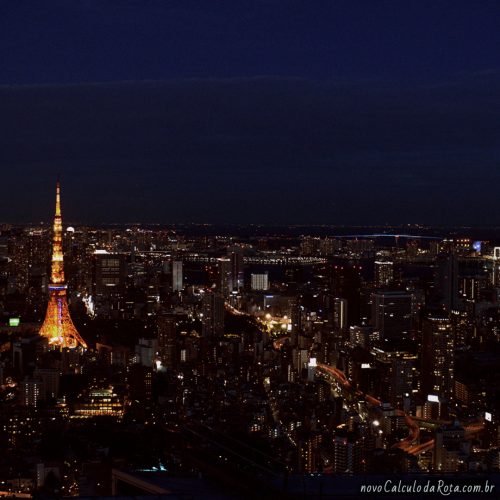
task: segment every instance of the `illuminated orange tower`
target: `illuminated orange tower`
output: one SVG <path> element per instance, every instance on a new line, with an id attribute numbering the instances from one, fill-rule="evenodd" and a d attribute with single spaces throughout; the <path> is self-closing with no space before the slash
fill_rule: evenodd
<path id="1" fill-rule="evenodd" d="M 67 286 L 65 282 L 62 242 L 62 222 L 60 200 L 60 183 L 57 181 L 56 190 L 56 205 L 53 232 L 53 236 L 51 270 L 51 281 L 48 286 L 49 294 L 49 299 L 45 319 L 39 333 L 48 339 L 50 345 L 56 346 L 62 348 L 68 348 L 72 349 L 81 346 L 86 349 L 86 344 L 78 332 L 71 319 L 68 307 L 67 298 Z"/>

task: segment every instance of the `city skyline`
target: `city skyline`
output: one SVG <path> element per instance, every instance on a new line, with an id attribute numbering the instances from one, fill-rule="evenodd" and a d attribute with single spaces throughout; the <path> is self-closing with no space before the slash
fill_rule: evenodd
<path id="1" fill-rule="evenodd" d="M 0 497 L 38 500 L 147 498 L 248 499 L 346 498 L 421 495 L 431 498 L 495 498 L 500 484 L 500 216 L 497 205 L 500 176 L 500 3 L 496 0 L 216 0 L 47 0 L 40 6 L 20 0 L 0 4 L 0 311 Z"/>
<path id="2" fill-rule="evenodd" d="M 2 225 L 0 235 L 0 343 L 0 441 L 6 451 L 0 462 L 4 492 L 36 498 L 55 498 L 59 489 L 77 497 L 129 494 L 133 485 L 143 492 L 198 491 L 201 499 L 214 487 L 218 498 L 270 493 L 292 498 L 309 494 L 344 494 L 353 497 L 381 480 L 436 484 L 446 478 L 461 488 L 490 493 L 498 481 L 498 349 L 500 248 L 494 240 L 476 241 L 471 234 L 417 237 L 376 234 L 340 237 L 281 231 L 258 235 L 252 230 L 226 234 L 139 227 L 84 227 L 62 232 L 60 190 L 57 184 L 54 226 L 41 228 Z"/>

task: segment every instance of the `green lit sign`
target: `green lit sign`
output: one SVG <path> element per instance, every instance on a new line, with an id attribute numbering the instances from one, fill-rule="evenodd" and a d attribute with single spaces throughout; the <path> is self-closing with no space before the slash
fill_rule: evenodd
<path id="1" fill-rule="evenodd" d="M 15 327 L 19 326 L 20 322 L 20 318 L 9 318 L 9 326 L 11 327 Z"/>

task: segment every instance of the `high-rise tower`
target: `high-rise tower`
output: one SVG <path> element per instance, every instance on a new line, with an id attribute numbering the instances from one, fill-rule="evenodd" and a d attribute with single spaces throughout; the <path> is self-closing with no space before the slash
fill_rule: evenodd
<path id="1" fill-rule="evenodd" d="M 65 282 L 62 243 L 62 222 L 60 200 L 60 185 L 57 181 L 56 190 L 56 205 L 53 232 L 51 271 L 51 280 L 48 286 L 49 292 L 49 299 L 45 319 L 39 333 L 43 336 L 48 338 L 49 344 L 55 346 L 72 349 L 81 346 L 87 348 L 86 344 L 78 332 L 71 319 L 68 307 L 67 298 L 67 286 Z"/>

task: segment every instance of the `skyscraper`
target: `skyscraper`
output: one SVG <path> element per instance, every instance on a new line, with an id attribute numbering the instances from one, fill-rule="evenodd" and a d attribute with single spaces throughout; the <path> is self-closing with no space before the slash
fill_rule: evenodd
<path id="1" fill-rule="evenodd" d="M 411 294 L 397 291 L 381 292 L 372 294 L 372 322 L 375 330 L 379 331 L 381 340 L 385 342 L 398 342 L 409 338 L 412 325 L 412 299 Z"/>
<path id="2" fill-rule="evenodd" d="M 203 296 L 202 303 L 202 335 L 205 337 L 222 337 L 224 334 L 224 297 L 217 293 L 208 292 Z"/>
<path id="3" fill-rule="evenodd" d="M 175 292 L 183 290 L 183 262 L 179 260 L 174 260 L 172 263 L 172 290 Z"/>
<path id="4" fill-rule="evenodd" d="M 231 254 L 231 265 L 232 283 L 233 291 L 235 290 L 237 291 L 243 287 L 244 281 L 244 262 L 243 253 L 240 251 L 233 251 Z"/>
<path id="5" fill-rule="evenodd" d="M 390 285 L 394 279 L 394 265 L 392 261 L 375 261 L 375 285 L 378 287 L 382 287 Z"/>
<path id="6" fill-rule="evenodd" d="M 217 259 L 218 267 L 218 291 L 226 298 L 233 289 L 232 281 L 231 264 L 231 259 L 224 257 Z"/>
<path id="7" fill-rule="evenodd" d="M 177 365 L 177 332 L 176 330 L 177 326 L 175 314 L 165 314 L 157 317 L 158 331 L 158 350 L 161 361 L 164 367 L 173 368 Z"/>
<path id="8" fill-rule="evenodd" d="M 97 297 L 109 297 L 113 295 L 119 295 L 124 292 L 126 276 L 126 257 L 124 254 L 110 253 L 104 250 L 96 250 L 93 256 L 93 294 Z"/>
<path id="9" fill-rule="evenodd" d="M 361 272 L 363 266 L 356 264 L 351 264 L 350 262 L 342 261 L 331 267 L 331 294 L 335 297 L 347 300 L 347 311 L 346 327 L 349 326 L 359 324 L 362 311 L 361 297 L 362 279 Z"/>
<path id="10" fill-rule="evenodd" d="M 424 319 L 422 326 L 423 339 L 422 342 L 422 387 L 423 395 L 436 395 L 441 399 L 449 400 L 452 395 L 454 387 L 454 338 L 452 325 L 450 319 L 446 316 L 434 315 Z"/>
<path id="11" fill-rule="evenodd" d="M 460 305 L 458 293 L 459 264 L 458 256 L 455 254 L 449 253 L 451 254 L 441 256 L 438 258 L 436 272 L 436 283 L 438 295 L 438 305 L 445 308 L 448 311 L 457 309 Z"/>
<path id="12" fill-rule="evenodd" d="M 49 295 L 49 299 L 45 319 L 39 332 L 40 334 L 48 339 L 50 345 L 62 348 L 68 348 L 72 349 L 81 346 L 86 349 L 86 344 L 78 332 L 72 321 L 68 308 L 67 297 L 67 286 L 65 282 L 62 242 L 62 222 L 60 198 L 60 185 L 57 181 L 56 190 L 56 204 L 53 231 L 51 274 L 50 285 L 48 285 Z"/>
<path id="13" fill-rule="evenodd" d="M 336 331 L 342 332 L 347 329 L 347 319 L 348 321 L 347 312 L 347 308 L 348 304 L 346 299 L 338 298 L 333 298 L 333 325 Z"/>
<path id="14" fill-rule="evenodd" d="M 20 404 L 24 406 L 30 406 L 37 407 L 42 399 L 44 399 L 43 388 L 43 382 L 39 379 L 34 379 L 26 377 L 25 380 L 20 383 Z"/>
<path id="15" fill-rule="evenodd" d="M 269 290 L 268 273 L 266 272 L 264 273 L 254 274 L 253 272 L 251 275 L 251 286 L 252 290 Z"/>
<path id="16" fill-rule="evenodd" d="M 468 447 L 465 438 L 465 429 L 459 425 L 456 420 L 453 424 L 440 427 L 436 432 L 434 451 L 434 467 L 436 471 L 448 473 L 455 473 L 459 472 L 461 468 L 464 469 L 464 463 L 466 460 Z"/>

